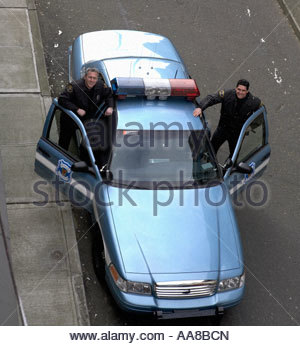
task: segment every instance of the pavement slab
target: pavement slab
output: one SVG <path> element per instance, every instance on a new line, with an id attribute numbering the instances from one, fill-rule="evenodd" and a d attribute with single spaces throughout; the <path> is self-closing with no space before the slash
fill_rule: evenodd
<path id="1" fill-rule="evenodd" d="M 11 250 L 10 245 L 10 237 L 8 225 L 6 204 L 4 198 L 4 189 L 2 171 L 2 161 L 0 156 L 0 268 L 1 272 L 0 289 L 1 294 L 0 297 L 0 325 L 2 326 L 19 325 L 20 323 L 18 313 L 18 303 L 17 296 L 13 280 L 10 269 L 10 264 L 8 254 Z"/>
<path id="2" fill-rule="evenodd" d="M 27 318 L 28 325 L 33 326 L 56 326 L 77 325 L 77 322 L 75 306 L 71 306 L 73 302 L 70 298 L 72 288 L 69 281 L 67 281 L 65 272 L 51 272 L 46 276 L 42 273 L 31 273 L 26 272 L 17 274 L 16 275 L 17 280 L 22 281 L 22 285 L 19 289 L 19 292 L 22 298 L 25 314 Z M 36 282 L 36 286 L 31 285 Z M 70 288 L 66 291 L 66 287 Z"/>
<path id="3" fill-rule="evenodd" d="M 55 193 L 53 187 L 50 183 L 43 181 L 34 171 L 34 166 L 36 145 L 32 145 L 9 146 L 4 146 L 0 147 L 1 158 L 4 163 L 3 167 L 2 167 L 4 179 L 6 183 L 5 188 L 6 202 L 9 203 L 45 203 L 45 201 L 51 202 L 55 201 Z"/>
<path id="4" fill-rule="evenodd" d="M 1 77 L 0 82 L 0 92 L 39 92 L 39 85 L 37 75 L 35 60 L 33 53 L 32 40 L 31 33 L 29 29 L 29 19 L 27 9 L 15 8 L 0 8 L 0 54 L 1 58 L 0 73 Z"/>
<path id="5" fill-rule="evenodd" d="M 0 9 L 1 7 L 16 8 L 25 8 L 27 7 L 27 3 L 26 0 L 0 0 Z"/>
<path id="6" fill-rule="evenodd" d="M 15 277 L 24 307 L 25 314 L 29 325 L 79 325 L 87 323 L 87 314 L 84 306 L 76 305 L 76 297 L 81 294 L 77 279 L 81 277 L 81 270 L 70 205 L 60 209 L 54 204 L 49 204 L 45 207 L 36 207 L 31 204 L 8 205 L 8 217 L 11 233 L 12 261 Z"/>
<path id="7" fill-rule="evenodd" d="M 33 94 L 26 95 L 22 94 L 16 95 L 14 94 L 6 95 L 1 94 L 0 97 L 0 104 L 1 102 L 0 113 L 1 124 L 0 131 L 0 146 L 9 145 L 15 145 L 36 144 L 40 137 L 43 126 L 44 120 L 43 116 L 44 110 L 41 96 Z"/>

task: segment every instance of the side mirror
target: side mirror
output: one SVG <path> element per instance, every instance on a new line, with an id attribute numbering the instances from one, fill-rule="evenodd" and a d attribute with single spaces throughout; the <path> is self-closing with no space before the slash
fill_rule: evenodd
<path id="1" fill-rule="evenodd" d="M 234 169 L 236 171 L 241 173 L 250 174 L 253 172 L 252 167 L 251 167 L 247 164 L 242 162 L 238 164 Z"/>
<path id="2" fill-rule="evenodd" d="M 85 173 L 89 172 L 90 173 L 95 174 L 93 168 L 89 166 L 88 165 L 85 161 L 78 161 L 80 162 L 76 162 L 71 166 L 71 170 L 75 172 L 81 172 Z"/>
<path id="3" fill-rule="evenodd" d="M 79 172 L 88 172 L 89 168 L 89 167 L 85 161 L 81 161 L 73 163 L 72 168 L 71 166 L 72 171 Z"/>

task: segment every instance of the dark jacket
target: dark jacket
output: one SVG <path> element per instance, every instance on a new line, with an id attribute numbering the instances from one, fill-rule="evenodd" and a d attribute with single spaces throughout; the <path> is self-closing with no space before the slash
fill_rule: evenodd
<path id="1" fill-rule="evenodd" d="M 244 99 L 238 99 L 236 95 L 235 88 L 230 90 L 220 90 L 218 93 L 206 96 L 199 104 L 199 107 L 203 110 L 213 105 L 220 103 L 222 104 L 221 109 L 221 114 L 218 126 L 230 132 L 239 133 L 242 127 L 245 122 L 255 111 L 259 109 L 262 104 L 260 99 L 254 96 L 249 92 Z"/>
<path id="2" fill-rule="evenodd" d="M 111 89 L 105 85 L 101 80 L 98 80 L 96 84 L 92 89 L 88 89 L 85 84 L 85 79 L 81 79 L 68 84 L 65 89 L 60 95 L 58 99 L 58 103 L 65 108 L 69 109 L 77 114 L 78 107 L 86 111 L 86 115 L 84 116 L 82 120 L 85 120 L 93 117 L 97 110 L 100 104 L 104 101 L 108 107 L 113 107 L 113 99 Z"/>

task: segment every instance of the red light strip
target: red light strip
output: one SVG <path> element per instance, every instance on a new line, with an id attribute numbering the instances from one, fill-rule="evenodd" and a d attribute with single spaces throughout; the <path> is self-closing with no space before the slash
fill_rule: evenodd
<path id="1" fill-rule="evenodd" d="M 196 80 L 190 79 L 169 79 L 171 87 L 171 96 L 185 96 L 189 98 L 195 98 L 199 96 L 200 94 L 199 90 L 195 81 Z"/>

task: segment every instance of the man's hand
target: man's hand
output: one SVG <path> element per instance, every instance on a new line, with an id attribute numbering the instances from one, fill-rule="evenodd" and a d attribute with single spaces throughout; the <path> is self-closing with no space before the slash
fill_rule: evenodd
<path id="1" fill-rule="evenodd" d="M 202 109 L 200 108 L 195 108 L 194 112 L 193 113 L 194 118 L 195 117 L 199 116 L 202 117 Z"/>
<path id="2" fill-rule="evenodd" d="M 79 108 L 77 111 L 77 114 L 82 117 L 85 116 L 86 112 L 85 110 Z"/>
<path id="3" fill-rule="evenodd" d="M 112 115 L 113 111 L 113 107 L 108 107 L 106 110 L 104 115 L 107 116 L 108 116 Z"/>

